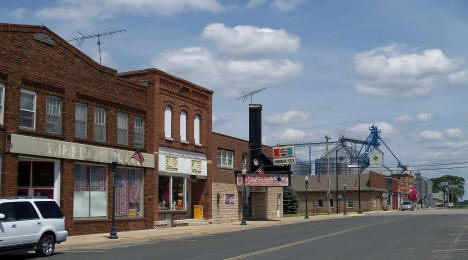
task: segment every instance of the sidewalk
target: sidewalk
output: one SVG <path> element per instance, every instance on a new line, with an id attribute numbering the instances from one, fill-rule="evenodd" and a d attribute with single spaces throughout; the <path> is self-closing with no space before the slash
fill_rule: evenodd
<path id="1" fill-rule="evenodd" d="M 109 233 L 92 234 L 88 235 L 69 236 L 65 242 L 56 245 L 57 251 L 71 251 L 77 249 L 84 249 L 110 248 L 161 240 L 170 240 L 195 236 L 232 232 L 264 227 L 283 225 L 331 219 L 345 218 L 349 217 L 366 215 L 365 214 L 359 215 L 353 212 L 346 216 L 342 215 L 318 215 L 310 216 L 310 220 L 305 220 L 303 216 L 281 218 L 277 220 L 263 221 L 247 221 L 247 226 L 241 226 L 239 222 L 235 222 L 194 226 L 187 226 L 168 228 L 127 231 L 118 233 L 119 239 L 115 240 L 108 239 Z"/>

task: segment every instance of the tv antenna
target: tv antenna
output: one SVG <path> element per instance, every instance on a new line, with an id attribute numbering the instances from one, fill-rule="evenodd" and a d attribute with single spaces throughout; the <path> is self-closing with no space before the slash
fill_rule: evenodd
<path id="1" fill-rule="evenodd" d="M 108 31 L 92 34 L 85 34 L 78 31 L 79 36 L 69 40 L 69 42 L 76 41 L 77 41 L 79 46 L 86 40 L 89 39 L 93 38 L 97 38 L 97 42 L 99 55 L 99 62 L 101 66 L 101 40 L 100 42 L 101 37 L 103 37 L 119 33 L 124 32 L 127 30 L 123 29 L 122 30 Z"/>
<path id="2" fill-rule="evenodd" d="M 258 93 L 266 89 L 267 88 L 263 88 L 256 90 L 249 93 L 245 94 L 242 96 L 237 98 L 236 100 L 242 100 L 242 102 L 245 102 L 249 97 L 250 95 L 250 104 L 254 103 L 252 101 L 252 99 L 253 95 Z"/>

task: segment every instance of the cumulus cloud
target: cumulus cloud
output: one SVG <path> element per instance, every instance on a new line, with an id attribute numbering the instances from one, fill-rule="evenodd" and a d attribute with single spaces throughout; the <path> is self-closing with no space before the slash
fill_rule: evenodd
<path id="1" fill-rule="evenodd" d="M 458 138 L 463 136 L 463 131 L 461 129 L 457 128 L 450 128 L 445 131 L 447 136 L 449 137 Z"/>
<path id="2" fill-rule="evenodd" d="M 211 42 L 214 43 L 221 52 L 231 55 L 268 55 L 286 52 L 294 52 L 298 50 L 300 46 L 300 39 L 298 36 L 292 35 L 281 29 L 277 30 L 269 28 L 263 28 L 247 25 L 240 25 L 233 27 L 227 27 L 221 23 L 214 23 L 205 27 L 202 36 L 202 38 Z"/>
<path id="3" fill-rule="evenodd" d="M 283 123 L 300 122 L 307 120 L 308 116 L 308 114 L 302 111 L 294 110 L 286 112 L 270 115 L 265 116 L 265 121 L 269 123 L 279 124 Z"/>
<path id="4" fill-rule="evenodd" d="M 263 136 L 262 139 L 262 143 L 270 145 L 279 144 L 290 143 L 299 142 L 303 142 L 307 135 L 304 131 L 292 128 L 287 128 L 286 130 L 274 133 L 268 136 Z"/>
<path id="5" fill-rule="evenodd" d="M 427 140 L 438 140 L 442 139 L 442 133 L 439 131 L 425 130 L 420 133 L 420 137 Z"/>
<path id="6" fill-rule="evenodd" d="M 306 2 L 304 1 L 306 0 L 273 0 L 271 3 L 272 8 L 279 10 L 284 12 L 293 10 L 299 5 Z"/>
<path id="7" fill-rule="evenodd" d="M 265 3 L 266 2 L 268 1 L 266 0 L 250 0 L 247 5 L 247 7 L 251 8 L 255 8 Z"/>
<path id="8" fill-rule="evenodd" d="M 278 82 L 287 78 L 294 77 L 300 74 L 303 69 L 303 64 L 299 61 L 267 59 L 259 59 L 255 60 L 224 58 L 202 47 L 191 47 L 180 49 L 163 51 L 153 59 L 152 64 L 157 67 L 206 87 L 219 91 L 226 96 L 233 97 L 240 94 L 243 91 L 251 90 L 265 85 Z"/>
<path id="9" fill-rule="evenodd" d="M 40 18 L 47 19 L 75 20 L 98 19 L 106 19 L 117 16 L 121 14 L 142 15 L 158 14 L 159 15 L 168 16 L 188 10 L 195 10 L 215 12 L 221 11 L 225 8 L 216 0 L 175 0 L 171 1 L 161 0 L 102 0 L 98 1 L 92 0 L 68 0 L 66 1 L 59 1 L 55 6 L 41 9 L 36 12 L 36 16 Z"/>
<path id="10" fill-rule="evenodd" d="M 428 122 L 434 120 L 434 116 L 432 114 L 428 113 L 420 113 L 415 116 L 407 115 L 403 115 L 395 118 L 394 121 L 395 122 L 399 123 L 418 122 Z"/>
<path id="11" fill-rule="evenodd" d="M 449 74 L 457 71 L 461 64 L 461 60 L 448 58 L 440 49 L 428 49 L 424 50 L 420 53 L 404 53 L 404 46 L 396 44 L 392 44 L 384 47 L 379 47 L 372 50 L 355 55 L 354 64 L 357 78 L 355 84 L 356 90 L 360 93 L 378 96 L 392 96 L 390 97 L 423 95 L 428 93 L 437 86 L 436 81 L 442 77 L 447 78 Z"/>
<path id="12" fill-rule="evenodd" d="M 449 77 L 450 82 L 455 84 L 458 85 L 468 85 L 468 70 L 463 70 L 461 71 L 455 72 L 450 74 Z"/>
<path id="13" fill-rule="evenodd" d="M 396 129 L 390 124 L 386 122 L 382 121 L 374 123 L 359 123 L 348 128 L 347 127 L 347 132 L 348 132 L 356 136 L 368 136 L 370 132 L 369 133 L 369 128 L 372 124 L 376 125 L 380 129 L 383 134 L 388 135 L 393 135 L 400 132 Z"/>
<path id="14" fill-rule="evenodd" d="M 19 8 L 17 9 L 16 9 L 11 12 L 10 11 L 10 16 L 14 17 L 15 18 L 20 19 L 24 17 L 24 12 L 25 14 L 26 10 L 25 8 Z"/>

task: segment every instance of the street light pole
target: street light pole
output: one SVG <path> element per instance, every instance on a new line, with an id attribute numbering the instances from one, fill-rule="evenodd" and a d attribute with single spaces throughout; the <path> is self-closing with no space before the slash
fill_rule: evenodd
<path id="1" fill-rule="evenodd" d="M 338 149 L 336 149 L 335 152 L 335 167 L 336 183 L 336 203 L 337 201 L 336 209 L 336 213 L 339 214 L 339 206 L 338 189 L 338 154 Z"/>
<path id="2" fill-rule="evenodd" d="M 358 161 L 358 197 L 359 203 L 358 214 L 362 214 L 361 201 L 361 173 L 359 163 Z"/>
<path id="3" fill-rule="evenodd" d="M 306 199 L 305 197 L 306 207 L 305 215 L 304 219 L 309 219 L 308 212 L 308 180 L 309 182 L 308 176 L 305 176 L 305 191 Z"/>
<path id="4" fill-rule="evenodd" d="M 347 204 L 346 197 L 346 193 L 347 183 L 345 179 L 344 181 L 344 185 L 343 183 L 344 191 L 344 200 L 343 198 L 344 206 L 344 215 L 347 215 L 347 207 L 346 202 Z"/>
<path id="5" fill-rule="evenodd" d="M 115 182 L 115 178 L 117 170 L 118 159 L 118 155 L 117 151 L 114 151 L 114 154 L 112 159 L 112 163 L 113 181 L 113 193 L 112 216 L 112 224 L 110 234 L 108 238 L 109 239 L 118 239 L 117 233 L 115 229 L 115 189 L 116 187 Z"/>
<path id="6" fill-rule="evenodd" d="M 246 220 L 246 189 L 245 180 L 247 172 L 244 163 L 242 171 L 243 185 L 243 214 L 242 219 L 240 225 L 247 225 Z"/>

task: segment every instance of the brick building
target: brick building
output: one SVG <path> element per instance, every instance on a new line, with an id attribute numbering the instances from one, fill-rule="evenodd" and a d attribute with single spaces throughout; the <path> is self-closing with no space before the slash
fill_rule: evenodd
<path id="1" fill-rule="evenodd" d="M 105 232 L 110 230 L 112 207 L 112 179 L 111 164 L 114 154 L 118 156 L 119 172 L 116 176 L 116 212 L 117 218 L 116 225 L 118 230 L 140 229 L 151 227 L 154 219 L 151 201 L 154 194 L 154 155 L 145 151 L 154 151 L 153 144 L 149 140 L 154 139 L 153 119 L 148 117 L 152 112 L 146 97 L 152 95 L 152 89 L 126 80 L 118 76 L 116 71 L 98 64 L 44 26 L 0 24 L 0 101 L 1 115 L 0 119 L 1 145 L 1 196 L 47 196 L 57 201 L 66 216 L 66 227 L 70 234 Z M 145 160 L 141 166 L 136 160 L 128 160 L 137 148 L 143 152 Z"/>
<path id="2" fill-rule="evenodd" d="M 360 180 L 361 184 L 361 209 L 364 211 L 385 210 L 388 202 L 385 198 L 387 193 L 386 184 L 386 176 L 374 172 L 370 172 L 365 174 L 361 174 Z M 320 175 L 320 183 L 315 176 L 309 176 L 308 193 L 308 205 L 309 213 L 311 213 L 314 202 L 318 204 L 318 208 L 313 209 L 323 213 L 328 212 L 329 204 L 332 212 L 336 212 L 336 174 L 330 174 L 330 202 L 327 201 L 328 178 L 327 175 Z M 358 211 L 359 207 L 359 192 L 358 174 L 338 174 L 338 194 L 340 198 L 338 209 L 342 213 L 345 205 L 348 211 Z M 292 176 L 292 186 L 294 190 L 298 195 L 300 202 L 298 212 L 305 212 L 305 176 L 297 175 Z M 346 201 L 344 201 L 344 186 L 345 180 L 347 185 L 346 192 Z"/>
<path id="3" fill-rule="evenodd" d="M 211 138 L 212 139 L 210 152 L 212 158 L 216 158 L 215 162 L 210 165 L 211 194 L 212 214 L 213 222 L 220 223 L 240 220 L 242 213 L 242 195 L 243 191 L 241 186 L 236 185 L 235 171 L 242 171 L 242 162 L 249 167 L 250 163 L 249 150 L 249 142 L 244 140 L 217 133 L 212 133 Z M 248 218 L 253 219 L 273 219 L 277 217 L 282 217 L 283 213 L 282 202 L 282 197 L 283 191 L 282 187 L 248 187 L 247 195 L 248 207 Z M 267 157 L 272 158 L 272 148 L 267 146 L 262 146 L 262 151 Z"/>
<path id="4" fill-rule="evenodd" d="M 203 218 L 207 219 L 211 218 L 211 185 L 208 179 L 208 170 L 209 150 L 211 140 L 210 136 L 212 124 L 212 91 L 154 68 L 120 73 L 119 77 L 146 85 L 153 91 L 152 95 L 147 97 L 151 112 L 151 116 L 155 123 L 154 136 L 152 143 L 152 152 L 156 153 L 157 176 L 155 184 L 156 190 L 155 199 L 158 203 L 154 208 L 155 220 L 164 220 L 170 214 L 176 219 L 182 219 L 193 218 L 193 209 L 195 205 L 203 206 Z"/>

